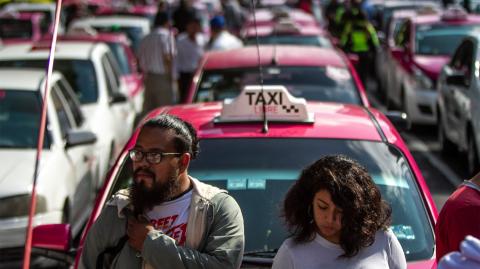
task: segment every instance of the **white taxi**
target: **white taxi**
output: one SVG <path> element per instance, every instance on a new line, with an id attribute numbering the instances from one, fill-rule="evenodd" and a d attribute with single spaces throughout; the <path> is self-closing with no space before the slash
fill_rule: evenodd
<path id="1" fill-rule="evenodd" d="M 70 86 L 60 73 L 53 72 L 47 105 L 47 125 L 42 155 L 39 164 L 37 184 L 37 195 L 36 214 L 33 220 L 34 225 L 53 223 L 71 223 L 74 235 L 79 233 L 91 211 L 95 194 L 93 186 L 98 176 L 98 165 L 94 145 L 96 135 L 87 130 L 85 121 L 77 99 Z M 12 262 L 21 258 L 25 237 L 34 169 L 43 93 L 45 81 L 44 70 L 12 70 L 0 69 L 0 157 L 1 161 L 0 166 L 0 242 L 1 264 Z"/>
<path id="2" fill-rule="evenodd" d="M 57 43 L 54 69 L 61 72 L 69 82 L 78 97 L 90 128 L 98 136 L 97 147 L 99 152 L 100 172 L 101 179 L 105 176 L 111 160 L 115 158 L 118 152 L 130 136 L 133 127 L 135 116 L 135 110 L 132 102 L 125 97 L 126 86 L 120 78 L 120 73 L 117 63 L 107 45 L 103 43 L 91 42 L 62 41 Z M 46 66 L 49 53 L 49 44 L 28 44 L 7 45 L 0 52 L 0 67 L 17 68 L 42 68 Z"/>

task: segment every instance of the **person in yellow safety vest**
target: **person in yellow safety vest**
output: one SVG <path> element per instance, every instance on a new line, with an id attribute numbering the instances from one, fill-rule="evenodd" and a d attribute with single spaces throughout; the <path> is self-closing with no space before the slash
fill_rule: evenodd
<path id="1" fill-rule="evenodd" d="M 379 46 L 379 41 L 375 30 L 372 24 L 367 20 L 366 15 L 360 11 L 355 14 L 352 14 L 345 26 L 341 36 L 340 44 L 343 50 L 347 53 L 352 53 L 357 55 L 359 60 L 356 68 L 361 80 L 365 84 L 368 76 L 372 75 L 370 71 L 373 67 L 376 51 Z"/>

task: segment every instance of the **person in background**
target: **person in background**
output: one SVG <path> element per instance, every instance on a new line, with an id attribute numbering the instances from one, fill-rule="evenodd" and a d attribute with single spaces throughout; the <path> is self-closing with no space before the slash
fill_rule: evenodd
<path id="1" fill-rule="evenodd" d="M 217 15 L 210 20 L 211 36 L 207 46 L 208 50 L 226 50 L 239 48 L 243 46 L 242 41 L 228 31 L 225 26 L 225 20 L 223 16 Z"/>
<path id="2" fill-rule="evenodd" d="M 192 4 L 192 0 L 180 0 L 180 4 L 179 5 L 173 12 L 173 26 L 177 29 L 178 33 L 182 33 L 186 31 L 186 26 L 189 19 L 190 18 L 195 15 L 195 10 Z"/>
<path id="3" fill-rule="evenodd" d="M 376 50 L 380 45 L 376 32 L 372 24 L 367 19 L 364 13 L 360 9 L 356 12 L 350 12 L 345 15 L 349 17 L 341 35 L 340 45 L 345 52 L 356 54 L 359 60 L 356 68 L 361 80 L 366 87 L 368 77 L 373 77 L 372 71 L 375 61 Z"/>
<path id="4" fill-rule="evenodd" d="M 174 75 L 173 68 L 173 61 L 175 54 L 175 48 L 174 39 L 170 29 L 170 22 L 168 12 L 161 11 L 157 13 L 154 24 L 154 28 L 140 43 L 138 51 L 138 58 L 140 68 L 144 74 L 145 94 L 142 114 L 145 114 L 151 110 L 159 106 L 168 105 L 175 103 L 176 88 L 173 82 Z"/>
<path id="5" fill-rule="evenodd" d="M 439 214 L 435 229 L 436 241 L 436 257 L 438 263 L 443 256 L 452 251 L 458 251 L 462 240 L 468 235 L 480 238 L 480 172 L 471 179 L 464 181 L 462 185 L 449 197 Z"/>
<path id="6" fill-rule="evenodd" d="M 180 101 L 181 103 L 185 102 L 188 95 L 188 92 L 193 79 L 194 74 L 204 53 L 204 49 L 207 42 L 207 38 L 203 35 L 201 27 L 201 20 L 198 16 L 194 16 L 189 19 L 186 28 L 186 32 L 179 34 L 177 38 L 177 48 L 178 52 L 176 60 L 177 62 L 176 66 L 179 74 L 179 78 L 178 80 Z"/>
<path id="7" fill-rule="evenodd" d="M 331 155 L 323 157 L 303 170 L 299 178 L 289 190 L 283 204 L 283 212 L 291 237 L 284 241 L 274 258 L 273 269 L 294 269 L 311 268 L 334 269 L 340 268 L 345 269 L 363 268 L 376 269 L 406 269 L 406 260 L 401 245 L 392 231 L 388 229 L 391 222 L 391 209 L 382 198 L 379 190 L 364 167 L 348 157 L 336 155 Z"/>
<path id="8" fill-rule="evenodd" d="M 476 269 L 480 268 L 480 240 L 472 236 L 467 236 L 462 242 L 460 246 L 460 251 L 451 252 L 443 257 L 438 264 L 437 269 Z"/>
<path id="9" fill-rule="evenodd" d="M 245 20 L 245 16 L 241 7 L 237 0 L 221 0 L 221 4 L 225 20 L 226 29 L 230 32 L 236 34 L 237 36 L 240 32 L 240 30 L 243 25 Z"/>

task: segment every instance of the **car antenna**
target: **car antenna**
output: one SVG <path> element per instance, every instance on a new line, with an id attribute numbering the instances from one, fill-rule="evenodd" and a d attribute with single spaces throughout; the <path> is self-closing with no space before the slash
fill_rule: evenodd
<path id="1" fill-rule="evenodd" d="M 44 143 L 46 123 L 47 109 L 48 98 L 49 94 L 50 82 L 52 74 L 57 38 L 60 17 L 62 4 L 62 0 L 57 0 L 56 2 L 54 26 L 50 49 L 48 62 L 45 79 L 40 124 L 38 135 L 36 154 L 32 186 L 29 209 L 28 222 L 26 232 L 23 262 L 23 269 L 30 269 L 30 263 L 32 243 L 32 236 L 33 230 L 32 226 L 35 213 L 36 203 L 36 186 L 39 168 L 39 164 Z"/>
<path id="2" fill-rule="evenodd" d="M 251 0 L 251 12 L 253 16 L 255 32 L 256 44 L 257 52 L 257 56 L 259 72 L 260 79 L 261 91 L 262 97 L 264 94 L 264 88 L 263 71 L 261 63 L 260 53 L 259 42 L 258 31 L 257 27 L 255 2 L 257 0 Z M 264 101 L 262 102 L 263 124 L 262 133 L 266 134 L 267 132 L 268 134 L 268 122 L 266 110 L 266 102 Z"/>

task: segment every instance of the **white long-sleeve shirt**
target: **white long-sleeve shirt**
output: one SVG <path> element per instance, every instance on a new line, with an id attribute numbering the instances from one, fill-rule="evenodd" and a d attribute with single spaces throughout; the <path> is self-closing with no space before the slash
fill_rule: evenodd
<path id="1" fill-rule="evenodd" d="M 390 231 L 377 231 L 374 242 L 371 246 L 361 249 L 356 256 L 349 258 L 339 258 L 344 252 L 340 245 L 330 242 L 317 234 L 313 241 L 296 245 L 292 238 L 286 239 L 278 251 L 273 264 L 272 269 L 335 269 L 339 268 L 346 269 L 407 269 L 406 260 L 401 246 L 394 234 Z"/>

